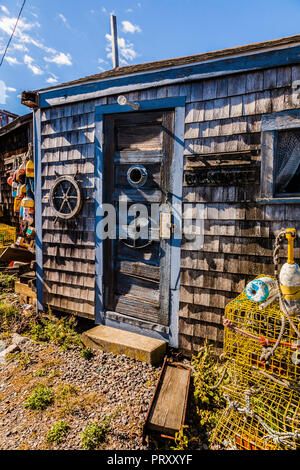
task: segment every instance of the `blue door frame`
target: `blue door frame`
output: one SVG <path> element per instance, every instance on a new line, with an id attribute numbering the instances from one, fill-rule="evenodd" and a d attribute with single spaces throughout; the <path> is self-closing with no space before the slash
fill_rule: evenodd
<path id="1" fill-rule="evenodd" d="M 169 324 L 168 328 L 148 322 L 130 319 L 118 314 L 106 316 L 104 311 L 103 300 L 103 247 L 101 229 L 103 190 L 103 143 L 104 139 L 103 132 L 103 123 L 105 115 L 126 112 L 137 112 L 128 105 L 111 104 L 95 107 L 95 322 L 122 329 L 169 341 L 171 346 L 178 347 L 178 322 L 180 275 L 180 260 L 181 240 L 172 238 L 171 243 L 171 268 Z M 171 169 L 171 182 L 172 204 L 179 215 L 176 219 L 176 231 L 181 232 L 182 179 L 183 169 L 184 134 L 185 104 L 185 97 L 168 98 L 143 101 L 139 101 L 139 111 L 146 111 L 175 109 L 174 145 L 173 158 Z"/>

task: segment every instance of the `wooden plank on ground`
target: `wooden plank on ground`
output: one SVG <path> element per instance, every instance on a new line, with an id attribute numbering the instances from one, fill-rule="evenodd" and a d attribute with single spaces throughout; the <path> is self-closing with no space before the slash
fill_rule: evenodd
<path id="1" fill-rule="evenodd" d="M 19 282 L 15 282 L 15 293 L 19 294 L 22 296 L 27 297 L 31 299 L 36 299 L 36 292 L 35 292 L 26 284 Z"/>
<path id="2" fill-rule="evenodd" d="M 146 426 L 149 431 L 159 432 L 165 435 L 173 435 L 178 432 L 184 423 L 191 372 L 189 368 L 183 367 L 179 364 L 165 362 L 164 366 L 149 412 Z"/>

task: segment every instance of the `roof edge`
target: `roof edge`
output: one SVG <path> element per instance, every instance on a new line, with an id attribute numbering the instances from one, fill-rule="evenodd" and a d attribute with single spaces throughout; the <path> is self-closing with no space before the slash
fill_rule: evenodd
<path id="1" fill-rule="evenodd" d="M 114 77 L 163 69 L 167 69 L 173 67 L 192 64 L 196 62 L 204 62 L 210 60 L 228 57 L 239 54 L 258 51 L 266 49 L 270 49 L 287 45 L 288 46 L 292 44 L 300 43 L 300 34 L 271 40 L 258 42 L 245 45 L 237 46 L 225 49 L 187 56 L 144 63 L 115 68 L 101 73 L 88 76 L 60 84 L 36 90 L 37 93 L 64 88 L 66 87 Z"/>

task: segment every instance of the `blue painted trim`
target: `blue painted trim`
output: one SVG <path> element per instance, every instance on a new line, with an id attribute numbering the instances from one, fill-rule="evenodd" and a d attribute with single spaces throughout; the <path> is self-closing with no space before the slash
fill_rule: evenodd
<path id="1" fill-rule="evenodd" d="M 129 106 L 122 106 L 118 104 L 95 106 L 95 224 L 95 322 L 98 324 L 105 324 L 126 330 L 144 334 L 151 337 L 157 337 L 158 333 L 149 329 L 136 327 L 127 323 L 122 323 L 105 318 L 104 314 L 103 291 L 103 246 L 99 229 L 102 215 L 101 210 L 103 199 L 103 126 L 104 116 L 110 114 L 116 114 L 126 112 L 137 112 Z M 140 111 L 175 109 L 175 138 L 173 162 L 175 177 L 173 183 L 173 198 L 172 202 L 182 203 L 183 156 L 184 146 L 184 127 L 185 105 L 185 97 L 173 97 L 163 99 L 139 101 Z M 170 334 L 160 336 L 164 339 L 169 339 L 171 347 L 178 347 L 178 320 L 180 277 L 180 268 L 181 240 L 176 239 L 172 239 L 171 244 L 171 258 L 170 315 Z"/>
<path id="2" fill-rule="evenodd" d="M 158 99 L 140 101 L 136 102 L 139 104 L 139 111 L 173 109 L 177 107 L 185 107 L 185 100 L 186 100 L 184 96 L 180 96 L 178 97 L 174 97 Z M 123 106 L 118 104 L 110 104 L 108 105 L 103 105 L 95 107 L 95 113 L 96 119 L 102 115 L 111 114 L 116 114 L 124 112 L 138 112 L 128 105 Z"/>
<path id="3" fill-rule="evenodd" d="M 37 264 L 36 271 L 37 308 L 38 312 L 43 310 L 43 268 L 42 245 L 42 199 L 41 166 L 41 116 L 40 118 L 41 111 L 37 110 L 34 114 L 34 149 L 35 171 L 35 221 L 36 263 Z"/>
<path id="4" fill-rule="evenodd" d="M 102 303 L 103 295 L 102 281 L 103 277 L 103 266 L 102 262 L 103 256 L 103 244 L 101 240 L 101 236 L 98 232 L 101 222 L 101 208 L 103 200 L 103 123 L 102 114 L 100 118 L 95 120 L 95 194 L 95 321 L 98 325 L 102 323 L 103 302 Z"/>
<path id="5" fill-rule="evenodd" d="M 174 132 L 175 136 L 174 149 L 174 156 L 171 167 L 171 182 L 172 204 L 176 215 L 173 219 L 175 230 L 175 235 L 178 233 L 182 234 L 182 207 L 183 173 L 184 130 L 185 118 L 185 107 L 175 107 L 175 121 Z M 181 253 L 181 235 L 180 238 L 175 237 L 172 239 L 171 250 L 170 302 L 170 321 L 169 325 L 170 329 L 169 340 L 171 346 L 176 348 L 178 347 L 179 323 L 178 315 L 180 298 L 180 275 Z"/>
<path id="6" fill-rule="evenodd" d="M 300 128 L 300 109 L 292 109 L 263 115 L 261 124 L 262 126 L 262 131 L 274 131 L 283 129 L 296 128 Z"/>
<path id="7" fill-rule="evenodd" d="M 146 73 L 138 73 L 126 76 L 106 79 L 100 81 L 68 86 L 54 90 L 40 92 L 40 108 L 47 107 L 51 104 L 47 101 L 56 98 L 65 98 L 78 95 L 116 89 L 124 86 L 129 87 L 128 91 L 130 91 L 130 86 L 148 84 L 150 88 L 153 83 L 183 79 L 191 79 L 195 76 L 200 79 L 202 74 L 206 79 L 209 76 L 226 74 L 249 70 L 269 68 L 283 65 L 296 64 L 300 62 L 300 45 L 283 49 L 280 49 L 236 57 L 232 57 L 183 66 Z"/>
<path id="8" fill-rule="evenodd" d="M 255 201 L 259 204 L 300 204 L 300 197 L 290 197 L 292 198 L 284 197 L 273 197 L 275 198 L 267 199 L 258 199 Z"/>

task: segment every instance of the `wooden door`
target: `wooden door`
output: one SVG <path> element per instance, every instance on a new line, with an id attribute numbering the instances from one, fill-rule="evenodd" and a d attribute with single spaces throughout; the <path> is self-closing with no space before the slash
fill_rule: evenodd
<path id="1" fill-rule="evenodd" d="M 173 154 L 173 141 L 174 111 L 156 111 L 154 112 L 133 112 L 106 116 L 104 124 L 104 183 L 103 202 L 115 205 L 118 222 L 119 210 L 119 202 L 127 198 L 128 208 L 137 203 L 144 204 L 150 216 L 152 205 L 155 214 L 158 207 L 169 207 L 170 170 Z M 117 240 L 107 239 L 104 243 L 104 309 L 164 325 L 169 325 L 170 254 L 171 239 L 160 239 L 159 222 L 156 217 L 157 226 L 152 220 L 151 228 L 151 240 L 141 238 L 134 240 L 129 236 L 125 239 L 119 239 L 121 231 L 117 230 Z"/>

